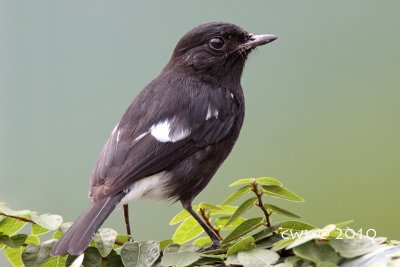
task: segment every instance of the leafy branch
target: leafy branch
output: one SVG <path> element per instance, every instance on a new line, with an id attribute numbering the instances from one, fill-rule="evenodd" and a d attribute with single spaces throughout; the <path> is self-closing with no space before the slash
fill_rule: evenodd
<path id="1" fill-rule="evenodd" d="M 210 238 L 204 235 L 204 230 L 187 211 L 182 210 L 171 219 L 170 224 L 178 226 L 172 238 L 160 241 L 131 241 L 130 236 L 118 234 L 115 230 L 101 227 L 84 253 L 78 257 L 70 255 L 52 256 L 51 251 L 54 244 L 72 224 L 64 223 L 60 215 L 41 214 L 27 210 L 15 211 L 0 203 L 0 248 L 13 266 L 91 266 L 113 267 L 124 266 L 143 267 L 158 266 L 211 266 L 224 265 L 247 266 L 283 266 L 287 267 L 302 266 L 337 266 L 345 262 L 348 266 L 387 265 L 399 265 L 400 242 L 380 237 L 370 236 L 369 232 L 363 233 L 357 232 L 350 236 L 348 234 L 350 221 L 333 224 L 320 228 L 298 220 L 292 220 L 275 222 L 274 213 L 298 219 L 300 216 L 271 203 L 273 198 L 278 198 L 296 202 L 305 201 L 301 197 L 287 188 L 278 179 L 267 177 L 241 179 L 228 186 L 233 187 L 241 186 L 220 204 L 216 205 L 203 202 L 193 207 L 201 216 L 207 225 L 223 240 L 220 248 L 211 251 L 201 252 L 211 244 Z M 251 208 L 261 211 L 262 217 L 248 218 L 244 217 Z M 27 225 L 31 226 L 30 234 L 18 233 Z M 52 233 L 52 239 L 41 242 L 44 233 Z M 243 202 L 239 200 L 247 196 Z M 238 201 L 239 205 L 231 205 Z"/>

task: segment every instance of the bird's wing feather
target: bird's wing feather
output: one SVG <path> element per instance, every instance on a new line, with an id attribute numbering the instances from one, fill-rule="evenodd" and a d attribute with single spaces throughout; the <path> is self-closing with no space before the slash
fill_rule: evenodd
<path id="1" fill-rule="evenodd" d="M 229 133 L 235 118 L 229 107 L 231 104 L 226 101 L 230 99 L 223 90 L 215 90 L 212 95 L 205 96 L 206 101 L 198 101 L 194 98 L 189 96 L 179 102 L 179 106 L 169 105 L 168 101 L 160 101 L 166 104 L 160 107 L 156 97 L 145 101 L 148 110 L 153 110 L 154 115 L 146 120 L 144 115 L 136 122 L 141 125 L 131 125 L 136 119 L 123 117 L 121 121 L 116 127 L 102 150 L 92 174 L 90 192 L 94 201 L 120 192 L 136 181 L 168 169 L 198 150 L 221 140 Z M 140 95 L 134 102 L 126 114 L 137 114 L 141 111 L 132 112 L 132 108 L 140 109 Z M 163 114 L 158 114 L 156 110 L 163 110 Z M 210 91 L 204 90 L 198 94 Z"/>

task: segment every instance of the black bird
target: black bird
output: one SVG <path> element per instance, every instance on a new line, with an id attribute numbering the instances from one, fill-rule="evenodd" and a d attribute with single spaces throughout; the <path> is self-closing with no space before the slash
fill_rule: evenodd
<path id="1" fill-rule="evenodd" d="M 240 81 L 247 56 L 255 47 L 266 44 L 276 39 L 276 35 L 254 35 L 233 24 L 217 22 L 211 22 L 196 27 L 184 35 L 177 44 L 168 63 L 157 77 L 146 86 L 133 101 L 113 131 L 100 154 L 90 178 L 90 191 L 91 203 L 53 248 L 53 255 L 60 255 L 68 252 L 73 255 L 79 255 L 85 250 L 94 234 L 117 205 L 125 205 L 128 201 L 142 198 L 179 200 L 183 206 L 199 223 L 212 240 L 214 245 L 218 245 L 220 240 L 213 230 L 208 227 L 191 207 L 192 201 L 205 187 L 231 151 L 238 137 L 243 122 L 245 110 L 244 98 Z"/>

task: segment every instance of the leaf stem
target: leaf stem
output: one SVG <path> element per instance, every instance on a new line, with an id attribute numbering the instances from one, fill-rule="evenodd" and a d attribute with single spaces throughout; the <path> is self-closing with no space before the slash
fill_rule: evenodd
<path id="1" fill-rule="evenodd" d="M 3 216 L 11 218 L 22 221 L 27 222 L 34 224 L 36 224 L 35 222 L 29 219 L 23 217 L 17 216 L 8 215 L 2 212 L 0 212 L 0 216 Z"/>
<path id="2" fill-rule="evenodd" d="M 259 202 L 255 204 L 260 207 L 260 208 L 264 214 L 266 221 L 266 223 L 267 227 L 271 227 L 271 223 L 270 218 L 271 213 L 268 213 L 268 212 L 264 206 L 264 204 L 262 198 L 263 193 L 258 190 L 258 187 L 256 181 L 255 181 L 251 183 L 252 189 L 252 191 L 256 194 L 258 201 Z"/>
<path id="3" fill-rule="evenodd" d="M 214 227 L 211 223 L 208 216 L 207 215 L 204 208 L 200 208 L 200 214 L 203 219 L 207 225 L 211 228 L 220 239 L 221 240 L 223 240 L 223 238 L 220 234 L 219 230 Z"/>

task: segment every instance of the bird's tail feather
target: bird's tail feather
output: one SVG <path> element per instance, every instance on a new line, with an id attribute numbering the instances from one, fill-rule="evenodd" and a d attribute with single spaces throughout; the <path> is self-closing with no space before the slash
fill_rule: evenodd
<path id="1" fill-rule="evenodd" d="M 93 236 L 123 197 L 123 193 L 95 202 L 91 203 L 89 207 L 85 210 L 73 224 L 55 245 L 52 251 L 52 255 L 61 255 L 67 253 L 74 255 L 80 255 L 87 247 Z"/>

